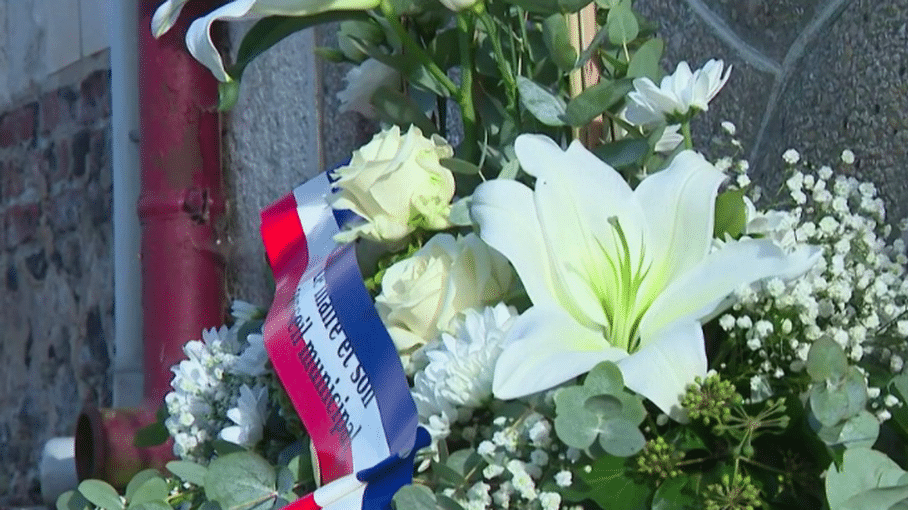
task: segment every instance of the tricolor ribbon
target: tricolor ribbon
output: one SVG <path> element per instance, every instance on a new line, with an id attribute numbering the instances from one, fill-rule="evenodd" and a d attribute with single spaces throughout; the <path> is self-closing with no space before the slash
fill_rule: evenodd
<path id="1" fill-rule="evenodd" d="M 323 487 L 289 506 L 294 508 L 371 509 L 387 509 L 395 491 L 412 480 L 414 451 L 428 444 L 428 433 L 417 433 L 417 413 L 396 349 L 378 315 L 364 285 L 352 244 L 339 245 L 332 240 L 344 221 L 325 200 L 332 187 L 326 173 L 302 185 L 262 212 L 262 238 L 276 279 L 275 297 L 263 327 L 264 343 L 274 367 L 315 446 Z"/>

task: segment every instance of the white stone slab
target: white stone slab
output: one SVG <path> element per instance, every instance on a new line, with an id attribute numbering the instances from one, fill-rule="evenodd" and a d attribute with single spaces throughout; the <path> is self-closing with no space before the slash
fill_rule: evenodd
<path id="1" fill-rule="evenodd" d="M 80 4 L 81 30 L 81 48 L 82 56 L 89 56 L 109 47 L 109 36 L 112 19 L 112 7 L 111 0 L 79 0 Z"/>

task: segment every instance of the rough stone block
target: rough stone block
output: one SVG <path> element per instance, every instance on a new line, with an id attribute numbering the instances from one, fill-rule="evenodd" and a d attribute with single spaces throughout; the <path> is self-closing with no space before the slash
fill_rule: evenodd
<path id="1" fill-rule="evenodd" d="M 36 133 L 38 108 L 38 102 L 33 102 L 1 115 L 0 116 L 0 147 L 9 147 L 27 141 L 34 143 Z"/>
<path id="2" fill-rule="evenodd" d="M 65 125 L 71 122 L 74 118 L 74 105 L 72 100 L 73 90 L 67 87 L 42 94 L 39 102 L 40 108 L 40 130 L 41 134 L 48 134 L 52 132 L 60 125 Z"/>
<path id="3" fill-rule="evenodd" d="M 73 135 L 71 146 L 72 165 L 72 175 L 76 177 L 80 177 L 85 174 L 88 163 L 87 159 L 89 154 L 91 135 L 90 130 L 84 129 Z"/>
<path id="4" fill-rule="evenodd" d="M 98 120 L 110 117 L 111 111 L 110 84 L 110 70 L 99 70 L 91 73 L 83 80 L 80 86 L 80 106 L 79 121 L 85 124 L 92 123 Z"/>
<path id="5" fill-rule="evenodd" d="M 26 170 L 22 158 L 10 157 L 7 161 L 0 161 L 0 172 L 2 172 L 2 176 L 0 176 L 0 188 L 2 188 L 2 195 L 5 201 L 18 197 L 25 189 L 26 175 Z"/>
<path id="6" fill-rule="evenodd" d="M 70 188 L 61 190 L 50 198 L 47 209 L 47 218 L 48 222 L 55 232 L 60 233 L 70 231 L 76 228 L 79 224 L 86 199 L 86 192 L 81 188 Z"/>
<path id="7" fill-rule="evenodd" d="M 4 217 L 5 240 L 7 248 L 14 248 L 23 243 L 35 238 L 40 222 L 41 211 L 38 203 L 29 203 L 25 204 L 18 204 L 7 207 Z"/>

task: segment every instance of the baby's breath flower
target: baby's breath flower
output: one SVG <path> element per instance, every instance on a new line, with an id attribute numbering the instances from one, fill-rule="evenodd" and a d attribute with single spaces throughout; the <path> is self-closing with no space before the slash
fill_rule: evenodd
<path id="1" fill-rule="evenodd" d="M 842 162 L 848 165 L 854 164 L 855 159 L 855 155 L 850 149 L 846 149 L 842 151 L 840 158 Z"/>
<path id="2" fill-rule="evenodd" d="M 729 121 L 722 121 L 721 124 L 722 129 L 728 134 L 732 136 L 736 135 L 736 125 Z"/>
<path id="3" fill-rule="evenodd" d="M 785 162 L 791 165 L 797 164 L 800 159 L 800 155 L 797 150 L 793 149 L 788 149 L 783 153 L 782 157 Z"/>

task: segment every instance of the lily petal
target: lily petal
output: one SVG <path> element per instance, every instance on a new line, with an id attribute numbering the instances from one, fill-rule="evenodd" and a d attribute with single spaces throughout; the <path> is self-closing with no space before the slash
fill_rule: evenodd
<path id="1" fill-rule="evenodd" d="M 727 244 L 720 249 L 707 255 L 694 267 L 669 284 L 653 303 L 641 322 L 640 329 L 641 338 L 646 339 L 676 319 L 687 317 L 696 320 L 712 314 L 725 300 L 729 295 L 740 287 L 770 276 L 801 274 L 819 259 L 815 248 L 804 248 L 789 256 L 768 239 L 745 239 Z"/>
<path id="2" fill-rule="evenodd" d="M 533 306 L 527 310 L 515 320 L 504 341 L 506 346 L 496 362 L 493 384 L 493 394 L 500 399 L 511 399 L 545 390 L 588 371 L 601 361 L 616 361 L 628 356 L 625 351 L 609 346 L 601 332 L 583 327 L 561 308 Z"/>
<path id="3" fill-rule="evenodd" d="M 678 154 L 666 169 L 650 176 L 642 181 L 634 191 L 638 201 L 643 207 L 649 236 L 646 241 L 646 248 L 653 260 L 658 261 L 658 267 L 652 267 L 647 283 L 650 289 L 641 289 L 646 296 L 654 285 L 657 292 L 666 286 L 670 277 L 682 274 L 702 260 L 711 248 L 714 225 L 714 206 L 719 186 L 726 177 L 699 154 L 688 150 Z"/>
<path id="4" fill-rule="evenodd" d="M 156 39 L 171 29 L 178 18 L 183 7 L 188 0 L 165 0 L 156 10 L 153 16 L 151 24 L 152 34 Z"/>
<path id="5" fill-rule="evenodd" d="M 475 189 L 470 209 L 472 218 L 480 226 L 479 233 L 482 240 L 502 254 L 511 262 L 532 302 L 537 305 L 545 305 L 554 304 L 553 291 L 555 287 L 555 278 L 533 202 L 533 192 L 523 184 L 510 180 L 493 180 L 482 184 Z"/>
<path id="6" fill-rule="evenodd" d="M 190 52 L 197 60 L 208 68 L 219 81 L 226 82 L 231 80 L 223 65 L 220 55 L 214 45 L 210 35 L 211 24 L 216 20 L 231 21 L 262 18 L 270 15 L 305 16 L 335 10 L 368 10 L 378 6 L 380 0 L 235 0 L 222 6 L 205 16 L 194 21 L 187 32 L 186 42 Z"/>
<path id="7" fill-rule="evenodd" d="M 630 389 L 647 398 L 672 418 L 682 423 L 686 421 L 686 414 L 679 404 L 688 384 L 694 383 L 694 377 L 705 376 L 707 371 L 707 360 L 702 329 L 699 323 L 693 320 L 681 320 L 668 325 L 657 333 L 651 343 L 632 355 L 616 362 L 623 374 L 625 385 Z"/>

